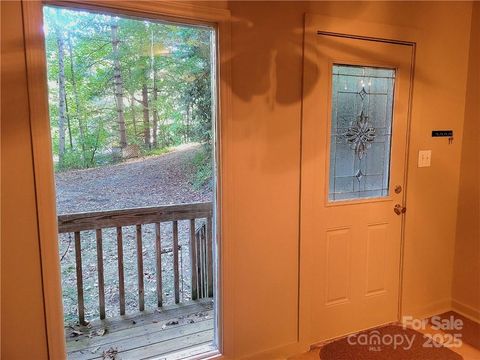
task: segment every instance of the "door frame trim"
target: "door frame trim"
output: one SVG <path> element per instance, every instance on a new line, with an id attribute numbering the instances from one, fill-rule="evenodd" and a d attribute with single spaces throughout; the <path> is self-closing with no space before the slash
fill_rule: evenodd
<path id="1" fill-rule="evenodd" d="M 231 106 L 232 97 L 231 82 L 231 15 L 229 10 L 170 1 L 161 2 L 153 1 L 123 1 L 114 3 L 107 0 L 80 0 L 62 1 L 22 0 L 22 7 L 31 131 L 37 219 L 38 223 L 42 282 L 48 356 L 52 359 L 62 359 L 66 357 L 61 282 L 60 264 L 58 254 L 58 235 L 54 179 L 48 106 L 45 53 L 43 30 L 43 5 L 50 5 L 113 12 L 187 24 L 210 25 L 216 29 L 217 101 L 216 135 L 217 179 L 217 212 L 220 216 L 215 229 L 217 233 L 217 298 L 217 330 L 218 352 L 205 354 L 200 357 L 219 358 L 224 353 L 232 353 L 233 345 L 232 341 L 233 325 L 232 310 L 227 311 L 225 304 L 231 303 L 233 287 L 229 286 L 232 271 L 228 261 L 222 260 L 230 257 L 230 246 L 224 237 L 227 219 L 226 213 L 232 202 L 227 196 L 228 183 L 232 181 L 224 172 L 227 163 L 229 127 L 232 115 Z"/>
<path id="2" fill-rule="evenodd" d="M 415 42 L 409 41 L 398 40 L 386 38 L 369 36 L 365 36 L 350 34 L 332 32 L 328 31 L 324 31 L 318 30 L 316 35 L 323 35 L 337 37 L 362 40 L 368 41 L 385 43 L 410 46 L 415 46 L 416 44 Z"/>
<path id="3" fill-rule="evenodd" d="M 315 66 L 316 53 L 315 48 L 316 36 L 322 35 L 410 46 L 412 49 L 409 98 L 408 99 L 407 132 L 405 154 L 404 186 L 402 199 L 405 205 L 407 199 L 408 179 L 408 173 L 410 158 L 411 129 L 414 87 L 416 52 L 422 38 L 421 33 L 417 28 L 394 26 L 354 19 L 326 16 L 318 14 L 306 13 L 304 21 L 304 32 L 302 82 L 302 92 L 300 154 L 300 202 L 299 225 L 298 262 L 298 326 L 297 339 L 301 348 L 308 349 L 312 344 L 313 339 L 310 330 L 310 309 L 313 303 L 309 296 L 308 284 L 312 281 L 308 272 L 308 268 L 315 265 L 309 261 L 308 255 L 309 251 L 305 244 L 305 225 L 302 219 L 305 212 L 307 200 L 304 188 L 305 176 L 305 168 L 302 163 L 307 160 L 304 153 L 304 144 L 303 139 L 306 111 L 305 112 L 306 101 L 309 91 L 307 87 L 306 69 Z M 402 312 L 404 259 L 406 216 L 403 216 L 401 227 L 401 239 L 399 275 L 398 303 L 397 318 L 401 318 Z"/>

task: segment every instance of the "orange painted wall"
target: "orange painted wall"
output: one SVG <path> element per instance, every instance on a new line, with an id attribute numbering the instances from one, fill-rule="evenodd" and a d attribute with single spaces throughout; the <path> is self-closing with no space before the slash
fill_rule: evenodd
<path id="1" fill-rule="evenodd" d="M 234 189 L 238 197 L 236 212 L 234 246 L 234 282 L 236 302 L 233 306 L 235 325 L 235 354 L 244 355 L 281 347 L 283 351 L 297 341 L 298 233 L 298 213 L 301 103 L 303 14 L 307 12 L 336 17 L 381 23 L 401 27 L 412 27 L 419 33 L 416 66 L 408 187 L 403 304 L 403 314 L 421 316 L 442 311 L 450 307 L 458 189 L 470 29 L 471 3 L 370 2 L 366 3 L 336 2 L 231 2 L 229 6 L 234 20 L 232 30 L 233 64 L 233 116 L 231 148 L 235 155 L 234 178 L 238 179 Z M 419 149 L 432 149 L 432 167 L 417 169 L 416 160 Z M 447 139 L 431 139 L 431 129 L 454 129 L 456 136 L 453 145 L 448 145 Z M 323 286 L 319 283 L 310 286 Z"/>
<path id="2" fill-rule="evenodd" d="M 472 21 L 469 62 L 469 68 L 466 98 L 464 133 L 462 148 L 462 154 L 459 195 L 454 268 L 453 287 L 453 306 L 471 316 L 475 317 L 480 321 L 480 8 L 480 7 L 478 1 L 474 6 Z"/>
<path id="3" fill-rule="evenodd" d="M 7 360 L 40 359 L 47 359 L 47 355 L 39 248 L 36 215 L 36 208 L 29 117 L 22 24 L 21 3 L 12 1 L 1 1 L 1 8 L 1 149 L 1 220 L 2 224 L 1 231 L 1 297 L 1 357 Z"/>
<path id="4" fill-rule="evenodd" d="M 277 353 L 285 353 L 289 344 L 295 348 L 297 340 L 300 141 L 303 13 L 310 12 L 334 16 L 415 28 L 420 33 L 422 46 L 418 48 L 411 149 L 409 172 L 404 309 L 406 313 L 415 315 L 438 311 L 450 305 L 460 167 L 471 14 L 471 3 L 370 2 L 366 3 L 292 2 L 232 2 L 228 4 L 232 14 L 232 122 L 229 126 L 229 157 L 227 168 L 233 181 L 228 191 L 236 198 L 229 225 L 232 258 L 226 260 L 234 271 L 227 286 L 235 301 L 226 305 L 226 310 L 232 314 L 233 324 L 227 324 L 234 346 L 225 350 L 231 359 L 281 348 Z M 2 2 L 2 305 L 2 352 L 7 359 L 24 359 L 27 352 L 39 359 L 46 357 L 38 241 L 36 226 L 31 145 L 29 131 L 20 11 L 18 3 Z M 419 170 L 414 163 L 418 149 L 433 149 L 432 167 Z M 444 139 L 432 139 L 429 132 L 434 128 L 452 128 L 456 135 L 454 145 L 448 145 Z M 262 355 L 258 358 L 269 359 L 272 355 Z"/>

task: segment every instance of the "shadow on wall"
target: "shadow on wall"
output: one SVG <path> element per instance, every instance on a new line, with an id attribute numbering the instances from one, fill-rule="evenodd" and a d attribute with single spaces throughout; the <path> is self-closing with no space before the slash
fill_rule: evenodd
<path id="1" fill-rule="evenodd" d="M 299 164 L 302 92 L 304 97 L 308 96 L 319 79 L 318 67 L 314 49 L 305 49 L 306 56 L 311 56 L 303 61 L 304 47 L 304 13 L 317 13 L 336 16 L 346 16 L 341 21 L 360 19 L 370 22 L 370 3 L 354 3 L 336 4 L 328 2 L 315 3 L 307 2 L 254 2 L 246 3 L 233 1 L 228 4 L 232 14 L 232 56 L 229 60 L 233 74 L 231 87 L 235 98 L 233 107 L 235 114 L 232 121 L 239 126 L 233 135 L 238 141 L 248 141 L 252 138 L 262 137 L 264 145 L 256 143 L 258 148 L 249 160 L 250 170 L 255 168 L 274 173 L 284 172 L 289 169 L 297 171 Z M 377 12 L 384 16 L 395 14 L 395 7 L 385 6 Z M 275 153 L 281 155 L 286 146 L 298 155 L 284 157 L 271 155 Z M 375 54 L 356 48 L 352 50 L 358 55 L 369 57 Z M 303 80 L 303 66 L 309 67 L 307 72 L 312 75 Z M 330 41 L 332 46 L 343 46 L 334 40 L 326 38 L 325 41 Z M 253 124 L 249 117 L 255 117 Z M 345 52 L 351 48 L 344 48 Z"/>
<path id="2" fill-rule="evenodd" d="M 301 77 L 303 44 L 303 17 L 298 16 L 298 8 L 303 6 L 303 3 L 294 4 L 286 3 L 269 3 L 259 2 L 246 5 L 239 2 L 230 2 L 230 8 L 233 15 L 232 22 L 232 40 L 234 51 L 231 61 L 235 80 L 242 79 L 242 81 L 236 81 L 232 87 L 233 93 L 244 101 L 248 102 L 257 96 L 266 95 L 267 104 L 272 108 L 276 105 L 287 105 L 301 101 Z M 293 11 L 288 11 L 291 6 Z"/>
<path id="3" fill-rule="evenodd" d="M 231 59 L 233 72 L 246 81 L 240 84 L 235 83 L 231 90 L 244 101 L 250 101 L 254 96 L 267 95 L 267 101 L 270 106 L 295 104 L 301 101 L 303 58 L 304 14 L 317 12 L 321 9 L 322 14 L 328 14 L 333 4 L 326 2 L 321 2 L 321 7 L 313 5 L 309 2 L 258 2 L 246 4 L 234 1 L 229 3 L 229 7 L 232 12 L 232 43 L 235 50 Z M 348 18 L 357 18 L 369 8 L 364 4 L 355 7 L 355 11 L 352 11 L 352 4 L 348 4 L 348 11 L 344 14 Z M 308 80 L 304 89 L 307 94 L 318 79 L 318 75 Z M 316 59 L 306 59 L 305 66 L 316 67 Z M 340 16 L 337 10 L 336 16 Z"/>
<path id="4" fill-rule="evenodd" d="M 336 17 L 339 21 L 360 20 L 402 26 L 401 21 L 394 21 L 400 13 L 419 13 L 414 8 L 414 4 L 404 4 L 398 9 L 383 3 L 383 9 L 374 12 L 381 15 L 381 19 L 370 19 L 368 15 L 371 4 L 363 2 L 346 2 L 342 3 L 322 2 L 317 3 L 305 2 L 256 2 L 247 4 L 234 1 L 229 3 L 229 7 L 232 12 L 232 40 L 235 51 L 230 59 L 234 73 L 246 81 L 242 83 L 235 83 L 232 87 L 233 93 L 245 101 L 249 101 L 255 96 L 268 94 L 267 101 L 272 106 L 293 104 L 301 101 L 303 57 L 304 13 L 317 13 L 322 15 Z M 306 79 L 304 91 L 306 96 L 310 92 L 318 77 Z M 316 68 L 316 59 L 305 59 L 305 66 Z M 399 34 L 397 38 L 401 40 L 404 34 Z M 359 49 L 355 49 L 355 53 L 359 54 Z M 365 53 L 367 57 L 373 54 Z"/>

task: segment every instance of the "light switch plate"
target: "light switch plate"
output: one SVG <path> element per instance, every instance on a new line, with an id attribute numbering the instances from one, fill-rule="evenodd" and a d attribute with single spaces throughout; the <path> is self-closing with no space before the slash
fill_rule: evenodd
<path id="1" fill-rule="evenodd" d="M 421 150 L 419 151 L 418 160 L 418 167 L 430 167 L 431 165 L 431 150 Z"/>

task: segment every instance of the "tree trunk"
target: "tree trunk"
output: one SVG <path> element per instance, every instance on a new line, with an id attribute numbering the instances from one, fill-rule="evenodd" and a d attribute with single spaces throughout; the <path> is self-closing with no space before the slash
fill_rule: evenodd
<path id="1" fill-rule="evenodd" d="M 67 124 L 69 139 L 70 150 L 73 150 L 73 146 L 72 131 L 71 125 L 69 108 L 68 104 L 67 97 L 65 97 L 65 106 L 66 114 Z"/>
<path id="2" fill-rule="evenodd" d="M 83 120 L 80 114 L 80 103 L 79 99 L 77 86 L 76 81 L 75 74 L 74 57 L 70 34 L 69 33 L 68 40 L 68 46 L 70 57 L 70 66 L 72 89 L 74 94 L 75 106 L 75 116 L 78 122 L 80 138 L 80 142 L 82 153 L 83 166 L 86 166 L 86 159 L 85 138 L 85 134 L 84 129 Z"/>
<path id="3" fill-rule="evenodd" d="M 151 65 L 153 84 L 153 104 L 152 111 L 153 115 L 152 132 L 153 147 L 155 148 L 158 146 L 157 135 L 158 125 L 159 121 L 157 107 L 158 91 L 156 75 L 155 60 L 155 55 L 153 50 L 154 46 L 154 33 L 152 30 L 151 35 Z"/>
<path id="4" fill-rule="evenodd" d="M 185 140 L 183 141 L 187 142 L 189 141 L 190 131 L 190 121 L 191 111 L 191 107 L 189 104 L 187 107 L 186 117 L 185 136 Z"/>
<path id="5" fill-rule="evenodd" d="M 130 95 L 131 112 L 132 116 L 132 120 L 135 137 L 136 139 L 138 135 L 137 126 L 137 122 L 135 108 L 135 100 L 134 95 L 132 92 Z"/>
<path id="6" fill-rule="evenodd" d="M 153 140 L 153 147 L 157 147 L 158 145 L 157 135 L 158 129 L 159 118 L 157 109 L 158 89 L 156 81 L 155 69 L 154 71 L 153 76 L 153 122 L 152 126 Z"/>
<path id="7" fill-rule="evenodd" d="M 124 112 L 123 95 L 123 83 L 121 74 L 121 70 L 119 58 L 119 49 L 118 28 L 118 24 L 111 24 L 111 38 L 113 51 L 114 69 L 114 90 L 116 102 L 117 116 L 118 127 L 119 133 L 119 137 L 120 147 L 123 148 L 127 146 L 127 142 L 125 122 Z"/>
<path id="8" fill-rule="evenodd" d="M 148 94 L 148 90 L 145 78 L 143 83 L 142 90 L 142 99 L 143 111 L 144 133 L 144 141 L 147 148 L 150 148 L 150 126 L 149 121 Z"/>
<path id="9" fill-rule="evenodd" d="M 58 49 L 58 64 L 59 68 L 58 79 L 58 85 L 59 91 L 58 96 L 59 100 L 58 123 L 58 129 L 59 133 L 58 138 L 58 148 L 59 164 L 61 168 L 64 162 L 65 146 L 65 133 L 66 111 L 66 105 L 65 98 L 66 94 L 65 87 L 65 78 L 64 55 L 64 42 L 63 35 L 60 29 L 57 24 L 55 30 Z"/>

